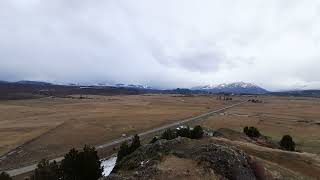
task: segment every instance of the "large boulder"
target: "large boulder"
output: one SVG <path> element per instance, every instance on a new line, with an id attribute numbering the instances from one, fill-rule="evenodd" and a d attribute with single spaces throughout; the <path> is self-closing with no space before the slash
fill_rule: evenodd
<path id="1" fill-rule="evenodd" d="M 186 161 L 178 161 L 180 162 L 190 162 L 194 163 L 194 167 L 203 174 L 207 173 L 207 177 L 212 177 L 210 179 L 232 179 L 236 180 L 241 179 L 252 180 L 256 179 L 254 172 L 250 166 L 250 157 L 240 150 L 232 146 L 222 143 L 204 143 L 201 141 L 184 138 L 178 138 L 171 140 L 160 140 L 152 144 L 148 144 L 140 147 L 134 152 L 121 160 L 116 166 L 113 172 L 107 179 L 163 179 L 161 177 L 167 177 L 168 172 L 164 172 L 166 163 L 162 162 L 169 156 L 173 156 Z M 186 172 L 180 172 L 185 176 L 178 176 L 181 177 L 187 178 Z M 182 167 L 183 168 L 175 168 L 175 171 L 179 171 L 179 169 L 187 169 Z M 195 175 L 195 173 L 189 172 L 187 173 Z M 172 173 L 179 174 L 179 172 L 170 172 Z M 185 165 L 180 163 L 179 167 Z M 161 168 L 159 168 L 159 164 L 162 164 Z M 213 178 L 212 173 L 216 176 Z M 186 166 L 190 166 L 186 164 Z M 168 179 L 170 179 L 168 175 Z"/>
<path id="2" fill-rule="evenodd" d="M 245 179 L 248 180 L 252 180 L 256 179 L 253 171 L 250 166 L 249 162 L 250 158 L 245 153 L 240 150 L 233 147 L 222 144 L 215 144 L 210 144 L 204 145 L 197 147 L 193 148 L 188 156 L 193 159 L 197 160 L 204 168 L 213 169 L 215 173 L 228 179 L 237 180 L 241 180 Z"/>

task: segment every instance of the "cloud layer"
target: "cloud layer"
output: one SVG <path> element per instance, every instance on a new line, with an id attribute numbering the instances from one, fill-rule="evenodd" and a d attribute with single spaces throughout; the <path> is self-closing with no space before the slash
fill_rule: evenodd
<path id="1" fill-rule="evenodd" d="M 102 82 L 117 83 L 115 82 L 145 84 L 163 88 L 178 87 L 190 87 L 200 85 L 239 81 L 252 82 L 272 90 L 295 88 L 320 88 L 320 2 L 315 0 L 306 1 L 296 0 L 271 0 L 267 1 L 247 0 L 242 1 L 230 0 L 203 0 L 199 1 L 187 0 L 164 0 L 160 1 L 140 0 L 136 1 L 124 0 L 105 1 L 95 0 L 57 0 L 53 1 L 33 0 L 3 0 L 0 7 L 0 79 L 13 81 L 22 79 L 37 80 L 65 83 L 70 82 L 91 83 Z"/>

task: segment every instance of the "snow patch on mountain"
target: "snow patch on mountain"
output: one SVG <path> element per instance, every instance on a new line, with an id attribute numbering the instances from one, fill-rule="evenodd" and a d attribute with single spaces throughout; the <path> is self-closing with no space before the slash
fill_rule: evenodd
<path id="1" fill-rule="evenodd" d="M 201 90 L 216 93 L 221 93 L 223 92 L 227 93 L 246 94 L 263 94 L 268 92 L 268 91 L 256 85 L 251 83 L 240 82 L 237 82 L 233 83 L 225 83 L 217 85 L 208 85 L 191 88 L 194 90 Z"/>

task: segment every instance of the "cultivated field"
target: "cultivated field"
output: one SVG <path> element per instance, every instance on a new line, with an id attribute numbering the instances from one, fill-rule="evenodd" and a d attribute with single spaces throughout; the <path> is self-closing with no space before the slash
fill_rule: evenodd
<path id="1" fill-rule="evenodd" d="M 213 96 L 196 96 L 162 95 L 129 95 L 127 96 L 90 96 L 84 99 L 74 98 L 47 98 L 24 100 L 0 101 L 0 155 L 12 152 L 0 161 L 0 169 L 20 165 L 39 160 L 42 158 L 53 158 L 62 155 L 72 147 L 81 147 L 85 144 L 96 145 L 103 144 L 112 140 L 119 138 L 124 134 L 129 135 L 146 130 L 154 128 L 215 109 L 223 107 L 236 102 L 236 101 L 229 102 L 218 100 Z"/>
<path id="2" fill-rule="evenodd" d="M 200 123 L 204 126 L 210 127 L 214 129 L 223 128 L 228 128 L 239 131 L 242 131 L 245 126 L 254 126 L 258 128 L 262 134 L 271 137 L 273 141 L 279 142 L 283 135 L 288 134 L 293 137 L 297 145 L 297 149 L 302 151 L 316 153 L 320 154 L 320 98 L 306 98 L 284 97 L 265 97 L 259 97 L 264 103 L 247 103 L 229 110 L 226 113 L 210 117 Z"/>

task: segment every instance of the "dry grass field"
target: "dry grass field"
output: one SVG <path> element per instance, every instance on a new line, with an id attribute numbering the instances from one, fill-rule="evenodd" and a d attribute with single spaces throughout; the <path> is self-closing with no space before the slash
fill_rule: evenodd
<path id="1" fill-rule="evenodd" d="M 279 142 L 283 135 L 288 134 L 292 136 L 297 145 L 297 149 L 302 151 L 320 154 L 320 99 L 316 98 L 306 98 L 284 97 L 259 97 L 264 103 L 249 103 L 230 109 L 226 113 L 211 117 L 200 123 L 203 125 L 214 129 L 223 128 L 228 128 L 239 131 L 242 131 L 245 126 L 254 126 L 258 128 L 263 135 L 271 137 L 273 141 Z"/>
<path id="2" fill-rule="evenodd" d="M 131 95 L 129 96 L 91 96 L 87 99 L 65 98 L 48 98 L 24 100 L 0 101 L 0 154 L 2 155 L 14 149 L 19 146 L 22 146 L 16 150 L 4 160 L 0 161 L 0 168 L 36 161 L 44 157 L 51 158 L 62 155 L 72 147 L 81 147 L 85 144 L 96 145 L 102 144 L 121 137 L 122 134 L 132 134 L 157 127 L 166 124 L 222 107 L 235 102 L 218 101 L 214 96 L 201 96 L 189 97 L 170 95 Z"/>
<path id="3" fill-rule="evenodd" d="M 85 144 L 100 145 L 118 138 L 125 134 L 129 135 L 151 129 L 183 119 L 239 102 L 240 98 L 236 97 L 234 101 L 227 101 L 217 100 L 215 96 L 186 96 L 153 94 L 153 95 L 96 96 L 90 96 L 86 99 L 72 98 L 47 98 L 24 100 L 0 101 L 0 155 L 14 151 L 7 158 L 0 160 L 0 169 L 22 165 L 37 161 L 44 157 L 49 158 L 60 156 L 73 147 L 79 148 Z M 246 103 L 228 110 L 224 113 L 212 116 L 197 123 L 214 129 L 227 128 L 241 132 L 244 126 L 256 126 L 262 134 L 271 137 L 273 141 L 278 142 L 283 135 L 290 134 L 297 143 L 297 149 L 306 152 L 320 154 L 320 100 L 316 98 L 305 98 L 264 96 L 259 98 L 264 103 Z M 241 144 L 241 149 L 269 164 L 271 169 L 277 166 L 287 169 L 291 169 L 290 172 L 286 170 L 282 173 L 294 176 L 293 170 L 299 172 L 305 171 L 303 163 L 308 163 L 301 159 L 293 158 L 297 165 L 291 166 L 282 161 L 283 154 L 271 153 L 267 150 L 264 154 L 262 150 L 245 149 L 249 145 Z M 308 171 L 307 176 L 314 176 L 313 171 Z M 241 97 L 242 100 L 248 97 Z M 274 158 L 280 161 L 273 161 Z"/>
<path id="4" fill-rule="evenodd" d="M 290 180 L 299 179 L 299 180 L 306 179 L 319 179 L 320 167 L 320 156 L 314 154 L 303 152 L 305 153 L 292 152 L 269 148 L 246 142 L 246 141 L 231 140 L 223 138 L 217 138 L 213 137 L 208 141 L 215 142 L 223 142 L 234 146 L 242 150 L 251 156 L 255 160 L 261 164 L 265 169 L 273 178 L 266 176 L 266 179 L 292 179 Z"/>

